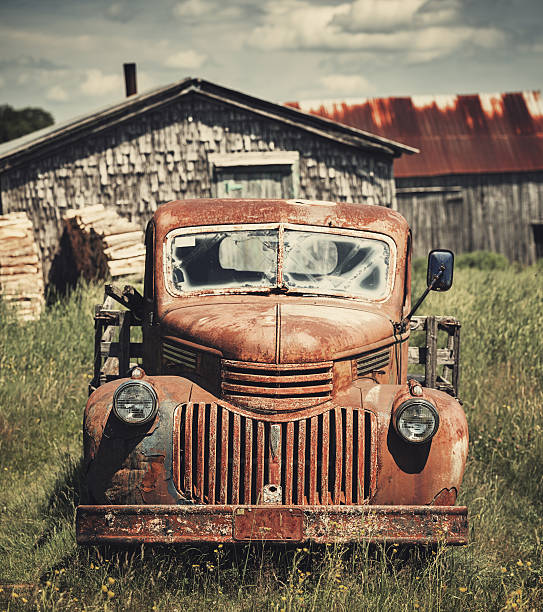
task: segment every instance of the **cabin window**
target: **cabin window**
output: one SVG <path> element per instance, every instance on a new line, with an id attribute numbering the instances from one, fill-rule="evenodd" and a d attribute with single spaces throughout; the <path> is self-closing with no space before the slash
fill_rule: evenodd
<path id="1" fill-rule="evenodd" d="M 272 151 L 272 152 L 213 154 L 209 156 L 214 180 L 213 196 L 220 198 L 256 198 L 285 199 L 294 198 L 299 195 L 299 153 L 291 151 Z"/>

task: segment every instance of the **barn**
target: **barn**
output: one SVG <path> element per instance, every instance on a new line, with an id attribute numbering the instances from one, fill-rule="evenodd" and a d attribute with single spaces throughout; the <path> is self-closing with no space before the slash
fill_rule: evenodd
<path id="1" fill-rule="evenodd" d="M 504 254 L 512 261 L 530 263 L 543 256 L 543 104 L 539 92 L 385 98 L 324 103 L 316 101 L 291 104 L 295 107 L 361 129 L 410 144 L 420 149 L 420 155 L 399 158 L 395 163 L 397 206 L 413 228 L 415 255 L 423 255 L 431 248 L 449 248 L 456 252 L 487 250 Z"/>
<path id="2" fill-rule="evenodd" d="M 156 208 L 169 200 L 204 197 L 279 197 L 362 202 L 395 207 L 393 160 L 399 156 L 417 150 L 383 137 L 248 95 L 197 78 L 188 78 L 171 85 L 139 95 L 132 95 L 118 104 L 61 125 L 56 125 L 0 146 L 0 192 L 2 213 L 25 211 L 32 219 L 46 275 L 56 250 L 66 211 L 100 204 L 115 208 L 119 214 L 143 227 Z"/>

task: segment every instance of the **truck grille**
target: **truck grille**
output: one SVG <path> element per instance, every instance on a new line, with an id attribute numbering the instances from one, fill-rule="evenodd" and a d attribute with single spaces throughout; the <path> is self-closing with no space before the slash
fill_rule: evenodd
<path id="1" fill-rule="evenodd" d="M 284 401 L 290 407 L 305 407 L 324 402 L 331 397 L 333 386 L 333 362 L 325 362 L 305 364 L 270 364 L 222 360 L 221 383 L 222 397 L 235 404 L 246 406 L 254 406 L 259 403 L 264 406 L 269 405 L 280 409 L 278 402 Z"/>
<path id="2" fill-rule="evenodd" d="M 389 365 L 390 359 L 390 348 L 386 348 L 388 349 L 373 351 L 365 354 L 359 357 L 356 361 L 356 370 L 357 378 L 362 377 L 372 372 L 383 369 Z"/>
<path id="3" fill-rule="evenodd" d="M 359 504 L 369 497 L 372 477 L 372 415 L 367 412 L 336 407 L 319 415 L 288 422 L 275 423 L 243 416 L 215 403 L 188 403 L 180 406 L 176 412 L 174 463 L 174 478 L 177 488 L 196 503 L 211 504 L 258 504 L 268 501 L 265 493 L 277 492 L 272 503 L 303 505 Z"/>

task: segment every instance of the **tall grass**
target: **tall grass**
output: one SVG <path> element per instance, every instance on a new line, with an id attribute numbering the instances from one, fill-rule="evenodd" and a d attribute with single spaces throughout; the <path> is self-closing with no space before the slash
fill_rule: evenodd
<path id="1" fill-rule="evenodd" d="M 462 322 L 461 394 L 470 425 L 470 457 L 459 501 L 470 508 L 471 542 L 466 548 L 426 551 L 358 545 L 351 547 L 196 547 L 118 550 L 75 547 L 73 517 L 78 500 L 81 446 L 81 419 L 92 362 L 92 310 L 103 294 L 97 286 L 80 287 L 67 299 L 53 304 L 39 321 L 19 326 L 3 309 L 0 313 L 0 578 L 0 608 L 51 610 L 194 610 L 198 609 L 255 610 L 540 610 L 543 602 L 543 438 L 542 434 L 543 366 L 543 285 L 541 267 L 482 270 L 459 267 L 455 273 L 455 284 L 448 294 L 432 294 L 422 308 L 425 312 L 456 315 Z M 414 295 L 422 291 L 422 274 L 416 276 Z"/>

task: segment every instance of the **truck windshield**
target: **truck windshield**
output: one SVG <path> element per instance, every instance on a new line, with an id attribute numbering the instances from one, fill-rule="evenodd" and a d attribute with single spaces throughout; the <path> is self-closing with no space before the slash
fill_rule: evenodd
<path id="1" fill-rule="evenodd" d="M 171 242 L 172 281 L 176 290 L 182 292 L 228 289 L 274 289 L 281 281 L 285 288 L 305 293 L 348 294 L 377 300 L 386 294 L 390 254 L 390 246 L 384 241 L 372 238 L 304 230 L 286 229 L 282 233 L 275 229 L 238 230 L 194 233 L 175 236 Z"/>

